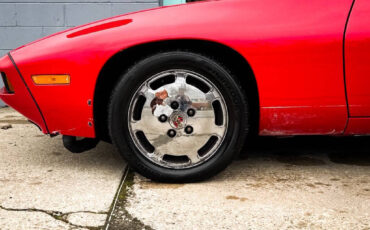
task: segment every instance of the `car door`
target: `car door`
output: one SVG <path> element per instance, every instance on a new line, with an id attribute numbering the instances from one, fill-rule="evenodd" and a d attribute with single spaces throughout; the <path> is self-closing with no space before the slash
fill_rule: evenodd
<path id="1" fill-rule="evenodd" d="M 355 0 L 348 22 L 345 37 L 345 48 L 344 52 L 345 62 L 345 72 L 347 93 L 350 117 L 370 117 L 370 1 L 366 0 Z"/>
<path id="2" fill-rule="evenodd" d="M 324 1 L 320 0 L 302 1 L 265 1 L 245 1 L 245 8 L 249 11 L 240 17 L 245 28 L 241 34 L 244 41 L 242 53 L 250 64 L 256 79 L 259 94 L 260 116 L 260 135 L 342 135 L 348 121 L 348 115 L 343 68 L 343 43 L 345 26 L 353 0 L 338 0 Z M 261 4 L 256 6 L 256 2 Z"/>

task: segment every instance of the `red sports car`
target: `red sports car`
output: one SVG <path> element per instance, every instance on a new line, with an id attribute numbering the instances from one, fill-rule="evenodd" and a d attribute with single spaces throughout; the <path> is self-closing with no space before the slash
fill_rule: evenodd
<path id="1" fill-rule="evenodd" d="M 118 16 L 81 26 L 58 33 L 16 49 L 0 59 L 0 70 L 5 87 L 0 90 L 1 99 L 27 117 L 47 135 L 63 135 L 64 144 L 71 152 L 81 152 L 95 147 L 99 140 L 113 143 L 132 168 L 147 177 L 160 181 L 193 181 L 208 178 L 225 168 L 253 134 L 278 136 L 293 135 L 370 135 L 370 0 L 312 0 L 308 1 L 286 0 L 213 0 L 154 9 Z"/>

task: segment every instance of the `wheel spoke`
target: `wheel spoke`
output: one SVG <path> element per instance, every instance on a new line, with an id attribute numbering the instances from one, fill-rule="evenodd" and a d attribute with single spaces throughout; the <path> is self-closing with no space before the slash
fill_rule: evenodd
<path id="1" fill-rule="evenodd" d="M 151 101 L 155 96 L 155 91 L 152 90 L 148 85 L 149 84 L 145 84 L 139 91 L 139 94 L 144 96 L 145 97 L 147 101 Z"/>
<path id="2" fill-rule="evenodd" d="M 226 128 L 225 126 L 218 126 L 214 124 L 214 122 L 213 121 L 211 125 L 202 126 L 198 127 L 200 128 L 194 127 L 195 133 L 195 135 L 199 135 L 201 136 L 208 135 L 210 136 L 215 135 L 220 137 L 223 136 L 224 133 Z"/>
<path id="3" fill-rule="evenodd" d="M 220 99 L 220 96 L 216 93 L 215 92 L 212 88 L 210 91 L 205 94 L 206 100 L 211 102 L 211 103 L 216 100 Z"/>
<path id="4" fill-rule="evenodd" d="M 200 160 L 200 158 L 197 151 L 193 151 L 189 153 L 188 152 L 187 156 L 190 160 L 192 165 L 193 164 L 194 164 L 199 162 Z"/>
<path id="5" fill-rule="evenodd" d="M 209 134 L 212 134 L 220 137 L 223 136 L 224 131 L 225 133 L 225 128 L 226 127 L 222 126 L 213 125 L 210 131 L 212 132 Z"/>
<path id="6" fill-rule="evenodd" d="M 136 121 L 131 121 L 131 126 L 132 130 L 136 131 L 134 132 L 139 131 L 143 131 L 144 127 L 144 125 L 142 121 L 143 120 L 140 120 Z"/>
<path id="7" fill-rule="evenodd" d="M 175 74 L 176 80 L 175 78 L 175 83 L 178 84 L 186 84 L 186 80 L 187 74 L 183 72 L 176 71 Z"/>
<path id="8" fill-rule="evenodd" d="M 155 152 L 149 154 L 149 157 L 153 159 L 154 159 L 159 162 L 163 161 L 163 159 L 164 155 L 160 152 L 157 150 L 153 151 Z"/>

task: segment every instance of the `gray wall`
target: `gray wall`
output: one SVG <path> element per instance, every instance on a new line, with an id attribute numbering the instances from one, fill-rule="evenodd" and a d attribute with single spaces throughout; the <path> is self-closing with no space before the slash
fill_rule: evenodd
<path id="1" fill-rule="evenodd" d="M 4 55 L 9 51 L 19 46 L 37 39 L 62 30 L 96 20 L 133 11 L 149 8 L 157 7 L 159 4 L 159 0 L 0 0 L 0 56 Z M 0 99 L 0 106 L 4 104 Z M 0 87 L 2 87 L 2 81 L 0 81 Z"/>

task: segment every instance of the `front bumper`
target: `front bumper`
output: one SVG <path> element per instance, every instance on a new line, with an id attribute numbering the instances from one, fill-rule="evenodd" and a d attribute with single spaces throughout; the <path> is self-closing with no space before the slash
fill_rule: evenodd
<path id="1" fill-rule="evenodd" d="M 34 98 L 29 88 L 26 84 L 20 72 L 17 68 L 10 54 L 0 58 L 0 72 L 4 72 L 13 88 L 13 92 L 9 92 L 9 91 L 6 87 L 0 88 L 0 98 L 8 105 L 12 107 L 30 120 L 38 126 L 45 134 L 49 133 L 46 123 L 41 110 Z"/>

